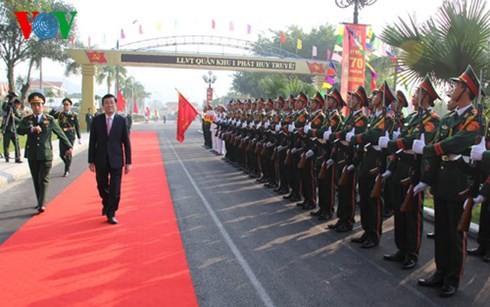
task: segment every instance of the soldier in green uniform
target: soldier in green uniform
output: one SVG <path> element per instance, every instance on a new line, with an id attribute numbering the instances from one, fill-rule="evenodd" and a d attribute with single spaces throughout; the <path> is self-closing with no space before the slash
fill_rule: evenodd
<path id="1" fill-rule="evenodd" d="M 316 208 L 317 180 L 317 172 L 315 163 L 315 159 L 318 155 L 320 151 L 316 142 L 316 136 L 311 135 L 311 137 L 307 135 L 311 129 L 319 129 L 323 124 L 325 116 L 322 110 L 324 103 L 324 99 L 321 93 L 317 92 L 313 98 L 309 101 L 310 113 L 308 116 L 307 121 L 304 127 L 299 129 L 298 131 L 301 137 L 303 144 L 304 151 L 301 155 L 301 159 L 298 168 L 300 168 L 303 189 L 302 190 L 304 199 L 302 207 L 303 210 L 308 210 Z"/>
<path id="2" fill-rule="evenodd" d="M 58 113 L 53 114 L 55 118 L 57 118 L 59 124 L 66 136 L 71 143 L 70 149 L 72 148 L 75 142 L 75 138 L 78 138 L 78 143 L 81 144 L 81 137 L 79 121 L 78 114 L 71 111 L 72 101 L 68 98 L 62 99 L 63 111 Z M 72 161 L 72 156 L 64 154 L 69 150 L 63 142 L 59 142 L 59 147 L 60 157 L 64 163 L 64 177 L 69 176 L 70 168 Z"/>
<path id="3" fill-rule="evenodd" d="M 364 147 L 364 153 L 359 168 L 359 188 L 361 219 L 361 223 L 364 231 L 363 235 L 352 242 L 357 243 L 361 243 L 361 247 L 366 248 L 371 248 L 378 245 L 382 232 L 383 202 L 382 196 L 375 198 L 371 196 L 375 183 L 376 175 L 372 172 L 384 162 L 378 142 L 379 138 L 387 132 L 391 134 L 394 122 L 393 117 L 386 110 L 387 106 L 396 98 L 385 81 L 372 100 L 370 108 L 373 112 L 367 128 L 364 132 L 358 134 L 350 133 L 346 134 L 346 139 L 352 145 L 358 145 Z"/>
<path id="4" fill-rule="evenodd" d="M 49 173 L 52 166 L 52 162 L 53 156 L 51 138 L 53 132 L 58 136 L 59 142 L 63 142 L 68 150 L 64 153 L 71 156 L 72 150 L 72 145 L 56 121 L 52 116 L 43 114 L 43 109 L 45 101 L 45 97 L 40 93 L 34 92 L 27 97 L 33 111 L 33 114 L 23 118 L 18 127 L 18 134 L 27 136 L 25 151 L 25 156 L 28 160 L 29 167 L 34 185 L 37 201 L 36 209 L 40 213 L 45 211 L 45 200 L 49 182 Z"/>
<path id="5" fill-rule="evenodd" d="M 479 204 L 481 204 L 479 224 L 478 238 L 477 236 L 478 247 L 471 249 L 467 249 L 467 253 L 470 255 L 482 257 L 482 260 L 486 262 L 490 262 L 490 176 L 489 172 L 490 168 L 490 149 L 490 132 L 487 130 L 486 142 L 482 137 L 482 142 L 477 145 L 473 145 L 470 154 L 471 161 L 481 161 L 480 166 L 480 170 L 482 173 L 482 178 L 486 179 L 479 193 L 473 200 L 474 204 L 474 208 Z"/>
<path id="6" fill-rule="evenodd" d="M 20 110 L 21 102 L 17 97 L 16 93 L 10 93 L 7 97 L 8 100 L 2 104 L 2 108 L 4 112 L 4 116 L 2 124 L 3 141 L 3 145 L 5 161 L 9 163 L 9 152 L 10 140 L 14 144 L 15 154 L 15 163 L 22 163 L 20 155 L 20 149 L 19 142 L 16 129 L 20 122 L 22 118 L 22 114 Z"/>
<path id="7" fill-rule="evenodd" d="M 423 193 L 408 200 L 404 209 L 402 206 L 409 190 L 409 183 L 412 187 L 418 183 L 422 166 L 420 162 L 421 156 L 415 156 L 411 148 L 413 141 L 419 138 L 421 133 L 424 133 L 426 141 L 430 144 L 434 138 L 440 121 L 439 116 L 431 110 L 436 99 L 440 99 L 427 75 L 421 83 L 412 100 L 412 104 L 416 111 L 408 115 L 398 137 L 391 140 L 381 137 L 379 143 L 382 148 L 387 148 L 389 154 L 387 170 L 382 177 L 389 177 L 393 173 L 393 192 L 395 244 L 398 250 L 394 253 L 385 255 L 383 259 L 402 263 L 402 269 L 412 269 L 417 263 L 422 236 L 423 224 Z M 397 92 L 398 101 L 406 101 L 405 96 Z"/>
<path id="8" fill-rule="evenodd" d="M 335 146 L 332 142 L 328 142 L 329 136 L 333 133 L 337 133 L 342 125 L 342 117 L 340 113 L 341 108 L 345 106 L 345 103 L 337 89 L 335 87 L 327 96 L 327 100 L 325 103 L 325 112 L 326 116 L 321 128 L 317 129 L 312 128 L 308 133 L 310 137 L 315 137 L 323 141 L 319 141 L 323 148 L 323 153 L 322 157 L 318 162 L 318 210 L 309 214 L 318 218 L 320 220 L 327 220 L 331 218 L 334 212 L 335 200 L 335 177 L 336 169 L 332 159 L 336 150 Z M 330 161 L 329 165 L 326 164 Z"/>
<path id="9" fill-rule="evenodd" d="M 288 130 L 288 126 L 292 123 L 293 119 L 293 108 L 295 100 L 294 96 L 290 95 L 286 103 L 285 100 L 281 113 L 281 120 L 280 125 L 276 126 L 276 129 L 279 128 L 279 144 L 277 148 L 277 157 L 280 180 L 280 184 L 279 188 L 277 192 L 280 195 L 288 194 L 290 190 L 290 184 L 291 180 L 290 175 L 290 167 L 286 163 L 286 154 L 289 144 Z"/>
<path id="10" fill-rule="evenodd" d="M 419 285 L 429 287 L 440 287 L 440 296 L 447 297 L 454 295 L 458 289 L 464 269 L 466 232 L 457 230 L 458 222 L 462 214 L 464 201 L 459 194 L 467 188 L 469 179 L 466 162 L 469 158 L 470 148 L 476 141 L 480 124 L 477 119 L 478 114 L 471 101 L 479 95 L 480 82 L 469 65 L 460 77 L 450 79 L 454 82 L 454 89 L 451 95 L 451 100 L 457 101 L 457 109 L 447 124 L 442 125 L 435 138 L 434 144 L 426 145 L 423 139 L 414 141 L 412 148 L 416 153 L 423 152 L 423 157 L 427 162 L 423 172 L 421 181 L 414 189 L 414 195 L 422 191 L 429 186 L 425 177 L 427 173 L 431 174 L 434 169 L 435 176 L 431 186 L 434 199 L 435 221 L 435 255 L 436 271 L 430 277 L 418 280 Z"/>
<path id="11" fill-rule="evenodd" d="M 337 152 L 330 163 L 334 163 L 337 169 L 338 187 L 338 206 L 337 213 L 338 221 L 334 224 L 327 225 L 329 229 L 333 229 L 338 232 L 344 232 L 351 231 L 353 228 L 356 204 L 356 195 L 357 175 L 355 171 L 355 166 L 358 162 L 360 153 L 345 140 L 348 133 L 361 134 L 367 127 L 368 119 L 362 108 L 367 106 L 368 100 L 365 90 L 361 85 L 353 92 L 349 92 L 350 96 L 348 102 L 348 106 L 350 111 L 344 122 L 342 129 L 336 133 L 332 133 L 329 137 L 329 142 L 333 142 L 337 139 L 341 140 L 337 144 Z"/>

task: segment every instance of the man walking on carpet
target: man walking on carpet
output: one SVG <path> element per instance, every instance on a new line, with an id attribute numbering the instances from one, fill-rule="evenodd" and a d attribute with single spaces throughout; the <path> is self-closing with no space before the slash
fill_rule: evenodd
<path id="1" fill-rule="evenodd" d="M 102 105 L 104 113 L 94 117 L 91 126 L 88 155 L 89 169 L 96 174 L 97 187 L 101 198 L 103 207 L 102 214 L 106 216 L 109 224 L 118 224 L 115 214 L 119 206 L 122 174 L 122 169 L 124 165 L 124 173 L 128 174 L 131 168 L 131 148 L 126 119 L 116 113 L 117 105 L 117 98 L 110 94 L 106 94 L 102 99 Z"/>

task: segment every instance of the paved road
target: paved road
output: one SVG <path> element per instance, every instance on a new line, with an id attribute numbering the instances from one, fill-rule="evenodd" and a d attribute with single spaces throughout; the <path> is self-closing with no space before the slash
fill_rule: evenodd
<path id="1" fill-rule="evenodd" d="M 294 204 L 284 200 L 247 177 L 219 157 L 202 148 L 203 138 L 198 132 L 199 124 L 195 122 L 188 130 L 185 141 L 182 145 L 175 141 L 175 122 L 167 122 L 166 126 L 162 123 L 134 126 L 135 131 L 157 129 L 169 185 L 179 226 L 194 284 L 200 306 L 394 306 L 488 306 L 490 302 L 490 266 L 475 258 L 468 258 L 462 286 L 456 296 L 448 299 L 439 298 L 436 290 L 418 287 L 416 281 L 433 271 L 433 242 L 424 238 L 419 265 L 413 271 L 403 271 L 395 264 L 382 260 L 383 254 L 394 251 L 393 219 L 386 220 L 383 226 L 383 234 L 380 246 L 374 249 L 364 250 L 349 242 L 350 238 L 360 233 L 359 222 L 353 233 L 339 234 L 325 230 L 326 224 L 311 218 Z M 32 192 L 32 184 L 27 179 L 0 189 L 2 200 L 0 207 L 0 243 L 33 215 L 33 196 L 25 197 Z M 55 177 L 62 174 L 60 165 L 51 171 L 54 176 L 48 198 L 55 196 L 77 176 L 86 170 L 86 151 L 75 156 L 74 168 L 69 178 Z M 425 230 L 432 231 L 432 223 L 426 223 Z M 475 240 L 469 239 L 469 246 L 476 246 Z"/>

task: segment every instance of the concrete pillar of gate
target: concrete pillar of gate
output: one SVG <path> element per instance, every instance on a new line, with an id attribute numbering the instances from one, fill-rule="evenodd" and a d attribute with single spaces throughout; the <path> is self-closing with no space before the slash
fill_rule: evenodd
<path id="1" fill-rule="evenodd" d="M 85 131 L 87 125 L 85 121 L 85 117 L 90 107 L 92 110 L 92 115 L 97 111 L 94 99 L 95 95 L 95 82 L 96 66 L 92 64 L 82 64 L 82 105 L 81 103 L 79 114 L 81 130 Z"/>

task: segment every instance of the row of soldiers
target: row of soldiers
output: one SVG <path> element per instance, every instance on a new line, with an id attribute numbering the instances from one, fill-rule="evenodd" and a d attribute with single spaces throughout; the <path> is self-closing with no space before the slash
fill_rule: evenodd
<path id="1" fill-rule="evenodd" d="M 438 287 L 443 298 L 454 295 L 458 288 L 464 267 L 466 230 L 458 226 L 465 207 L 483 202 L 480 219 L 479 248 L 468 251 L 490 261 L 489 204 L 490 177 L 481 188 L 476 175 L 487 179 L 490 161 L 490 141 L 485 139 L 486 125 L 481 113 L 471 103 L 483 95 L 481 85 L 472 68 L 468 67 L 459 77 L 451 78 L 455 88 L 449 95 L 448 112 L 442 119 L 432 109 L 436 100 L 440 99 L 428 75 L 422 80 L 411 101 L 415 111 L 406 117 L 402 111 L 410 103 L 401 91 L 393 92 L 386 82 L 368 96 L 362 85 L 350 93 L 347 103 L 335 87 L 325 98 L 319 92 L 310 99 L 303 93 L 287 98 L 247 100 L 229 104 L 227 112 L 218 113 L 215 119 L 218 128 L 216 135 L 225 142 L 226 152 L 225 159 L 235 164 L 251 177 L 306 210 L 314 210 L 310 214 L 320 220 L 332 219 L 336 202 L 337 222 L 328 225 L 329 229 L 340 233 L 352 231 L 355 220 L 356 205 L 359 200 L 362 235 L 351 240 L 366 249 L 379 245 L 382 230 L 384 206 L 391 206 L 394 211 L 396 253 L 383 256 L 385 260 L 399 262 L 403 269 L 411 269 L 417 264 L 422 235 L 424 191 L 430 186 L 435 208 L 435 252 L 436 272 L 430 277 L 418 280 L 421 286 Z M 467 194 L 468 183 L 473 179 L 473 189 Z M 476 163 L 477 167 L 470 167 L 470 161 L 484 161 Z M 347 116 L 342 114 L 342 109 L 347 109 Z"/>

